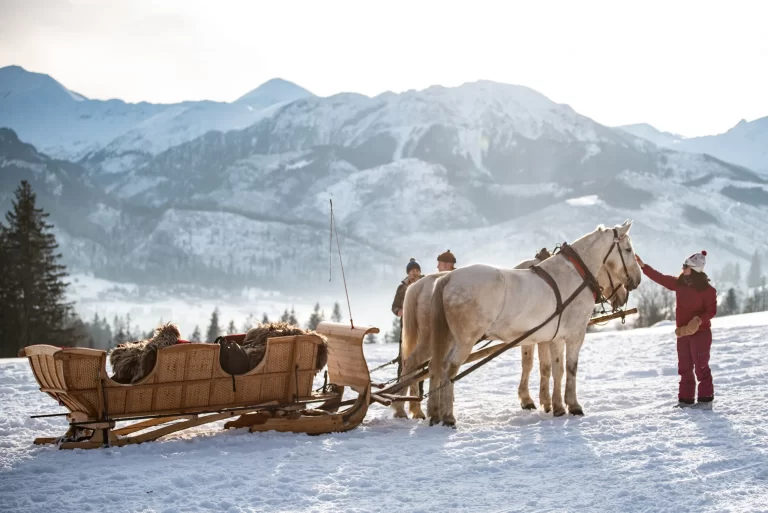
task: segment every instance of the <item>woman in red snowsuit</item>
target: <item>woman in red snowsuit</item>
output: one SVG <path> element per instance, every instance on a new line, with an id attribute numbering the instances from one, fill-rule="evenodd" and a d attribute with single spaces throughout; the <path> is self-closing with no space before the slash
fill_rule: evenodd
<path id="1" fill-rule="evenodd" d="M 647 277 L 666 288 L 676 293 L 676 326 L 678 361 L 678 372 L 681 377 L 679 385 L 678 406 L 683 407 L 694 405 L 696 386 L 696 379 L 698 379 L 698 403 L 694 406 L 704 409 L 711 409 L 714 393 L 711 371 L 709 366 L 710 350 L 712 339 L 710 320 L 716 315 L 717 307 L 716 291 L 710 284 L 704 270 L 706 251 L 689 256 L 683 265 L 683 271 L 678 277 L 663 275 L 637 257 L 638 263 Z"/>

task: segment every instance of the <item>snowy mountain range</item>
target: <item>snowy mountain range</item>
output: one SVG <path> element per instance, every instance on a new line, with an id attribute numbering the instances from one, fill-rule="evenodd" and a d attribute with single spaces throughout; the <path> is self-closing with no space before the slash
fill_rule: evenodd
<path id="1" fill-rule="evenodd" d="M 768 116 L 749 122 L 743 120 L 726 132 L 722 134 L 699 137 L 687 138 L 680 135 L 661 131 L 648 124 L 625 125 L 619 128 L 631 134 L 648 140 L 659 146 L 680 151 L 709 154 L 723 160 L 753 169 L 768 176 Z"/>
<path id="2" fill-rule="evenodd" d="M 0 126 L 13 128 L 22 139 L 33 144 L 43 152 L 53 157 L 79 162 L 99 178 L 106 174 L 132 168 L 168 148 L 193 139 L 212 130 L 225 131 L 249 126 L 281 105 L 313 94 L 296 85 L 279 79 L 271 80 L 232 103 L 205 101 L 163 105 L 145 103 L 133 104 L 114 99 L 105 101 L 89 99 L 68 89 L 48 75 L 29 72 L 18 66 L 0 67 Z"/>
<path id="3" fill-rule="evenodd" d="M 762 175 L 708 155 L 679 152 L 625 130 L 606 127 L 528 88 L 484 81 L 373 97 L 347 93 L 321 99 L 286 81 L 271 81 L 229 105 L 203 102 L 164 106 L 89 101 L 48 78 L 13 67 L 0 70 L 0 91 L 11 91 L 0 102 L 0 122 L 13 128 L 0 131 L 0 208 L 8 208 L 11 192 L 21 178 L 31 179 L 44 207 L 51 210 L 70 266 L 111 279 L 153 284 L 178 283 L 239 286 L 249 283 L 280 290 L 321 287 L 328 277 L 328 199 L 333 199 L 348 278 L 370 289 L 393 288 L 411 255 L 421 260 L 425 272 L 432 271 L 436 255 L 448 248 L 458 255 L 460 265 L 481 261 L 506 265 L 531 257 L 537 249 L 579 237 L 601 223 L 614 224 L 634 218 L 633 238 L 639 254 L 659 268 L 675 271 L 683 255 L 707 248 L 715 269 L 733 260 L 746 262 L 755 249 L 768 249 L 763 235 L 768 213 L 768 186 Z M 37 121 L 22 120 L 24 108 L 32 109 L 36 93 L 44 96 L 50 105 L 86 104 L 94 117 L 77 117 L 77 108 L 51 107 L 56 123 L 80 123 L 83 130 L 54 130 L 41 121 L 51 113 L 38 113 Z M 54 159 L 65 155 L 75 162 Z"/>

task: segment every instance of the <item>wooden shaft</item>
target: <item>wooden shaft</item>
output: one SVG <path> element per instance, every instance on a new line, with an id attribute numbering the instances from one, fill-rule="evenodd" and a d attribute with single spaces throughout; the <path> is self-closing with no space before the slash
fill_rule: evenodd
<path id="1" fill-rule="evenodd" d="M 588 323 L 588 325 L 592 325 L 603 322 L 622 317 L 628 315 L 635 314 L 639 311 L 636 307 L 622 312 L 617 312 L 603 316 L 592 318 Z"/>
<path id="2" fill-rule="evenodd" d="M 392 400 L 379 396 L 381 395 L 371 393 L 371 399 L 374 401 L 379 403 L 385 406 L 389 406 L 392 404 Z"/>

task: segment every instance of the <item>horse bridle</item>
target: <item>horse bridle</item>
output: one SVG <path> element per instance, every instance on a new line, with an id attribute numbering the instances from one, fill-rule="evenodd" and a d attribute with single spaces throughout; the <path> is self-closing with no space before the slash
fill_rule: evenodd
<path id="1" fill-rule="evenodd" d="M 550 274 L 538 265 L 530 267 L 531 271 L 545 281 L 552 289 L 555 295 L 557 305 L 554 316 L 558 316 L 558 323 L 553 340 L 559 331 L 563 311 L 583 289 L 588 287 L 593 293 L 597 304 L 598 298 L 601 303 L 609 301 L 618 291 L 618 287 L 614 284 L 610 273 L 608 273 L 609 283 L 613 290 L 610 298 L 605 298 L 599 285 L 594 275 L 589 269 L 574 248 L 567 243 L 563 243 L 559 248 L 558 253 L 563 255 L 576 269 L 582 279 L 582 283 L 564 303 L 558 286 Z M 620 243 L 626 236 L 619 236 L 617 228 L 613 228 L 614 238 L 610 248 L 601 262 L 604 266 L 614 249 L 618 251 L 629 285 L 633 282 L 621 250 Z M 627 287 L 627 302 L 629 297 L 629 287 Z"/>
<path id="2" fill-rule="evenodd" d="M 629 284 L 634 283 L 629 273 L 627 265 L 620 247 L 620 241 L 624 239 L 626 235 L 620 237 L 616 228 L 613 229 L 614 235 L 614 242 L 603 260 L 603 266 L 612 252 L 616 248 L 619 254 L 622 263 L 623 269 L 627 277 Z M 611 275 L 611 273 L 607 273 L 609 279 L 609 283 L 613 291 L 611 295 L 604 300 L 609 301 L 617 293 L 618 287 L 614 285 Z M 629 287 L 625 287 L 627 291 L 627 303 L 630 291 Z"/>

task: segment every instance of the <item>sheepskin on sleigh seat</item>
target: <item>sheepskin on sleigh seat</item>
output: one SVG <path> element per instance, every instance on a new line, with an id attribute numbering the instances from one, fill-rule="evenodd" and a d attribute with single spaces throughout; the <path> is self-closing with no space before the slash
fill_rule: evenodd
<path id="1" fill-rule="evenodd" d="M 176 325 L 169 323 L 156 328 L 153 336 L 149 339 L 121 344 L 110 352 L 109 357 L 114 374 L 111 380 L 123 384 L 132 384 L 140 381 L 150 373 L 154 367 L 156 362 L 158 349 L 175 345 L 180 342 L 180 331 Z M 264 358 L 268 338 L 312 334 L 317 334 L 310 330 L 306 330 L 282 322 L 262 324 L 248 331 L 241 345 L 248 357 L 248 370 L 254 369 Z M 324 343 L 318 347 L 317 360 L 317 368 L 323 368 L 327 362 L 327 346 L 323 338 Z"/>

